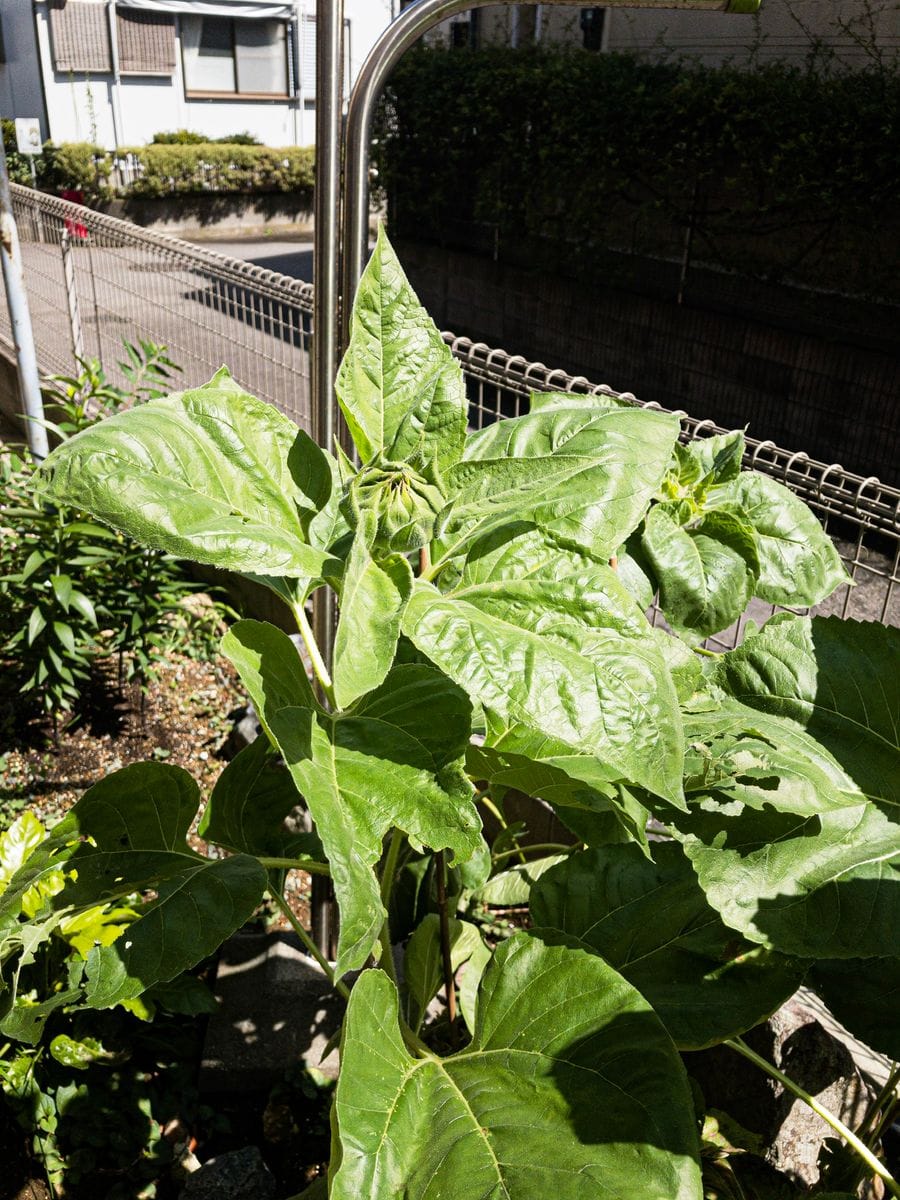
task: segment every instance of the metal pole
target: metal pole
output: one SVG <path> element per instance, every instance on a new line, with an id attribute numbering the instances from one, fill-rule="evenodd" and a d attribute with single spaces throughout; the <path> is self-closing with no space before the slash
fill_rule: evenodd
<path id="1" fill-rule="evenodd" d="M 341 345 L 346 346 L 349 324 L 349 311 L 367 252 L 368 218 L 368 157 L 372 118 L 377 100 L 391 72 L 405 52 L 428 31 L 443 20 L 473 9 L 497 4 L 498 0 L 419 0 L 399 15 L 383 33 L 363 64 L 350 98 L 346 127 L 342 289 L 343 305 Z M 605 0 L 605 7 L 693 9 L 750 13 L 758 11 L 760 0 Z M 543 5 L 571 5 L 573 0 L 543 0 Z M 538 0 L 518 0 L 533 5 Z M 513 0 L 499 0 L 507 4 Z"/>
<path id="2" fill-rule="evenodd" d="M 49 451 L 46 427 L 42 424 L 44 413 L 33 333 L 26 294 L 21 249 L 13 213 L 5 151 L 0 138 L 0 255 L 18 369 L 20 391 L 26 423 L 26 434 L 29 447 L 36 460 L 45 458 Z"/>
<path id="3" fill-rule="evenodd" d="M 76 360 L 84 358 L 83 338 L 77 294 L 75 272 L 70 240 L 68 232 L 64 227 L 61 236 L 61 250 L 65 285 L 71 332 L 73 355 Z"/>
<path id="4" fill-rule="evenodd" d="M 339 319 L 339 279 L 343 78 L 344 0 L 316 0 L 316 133 L 313 332 L 312 378 L 312 435 L 319 445 L 332 451 L 335 434 L 335 411 L 333 385 L 337 367 Z M 330 881 L 312 877 L 311 912 L 312 935 L 319 949 L 329 957 L 333 957 L 334 913 Z M 334 595 L 329 588 L 321 588 L 313 596 L 313 631 L 325 662 L 331 664 L 335 623 Z"/>

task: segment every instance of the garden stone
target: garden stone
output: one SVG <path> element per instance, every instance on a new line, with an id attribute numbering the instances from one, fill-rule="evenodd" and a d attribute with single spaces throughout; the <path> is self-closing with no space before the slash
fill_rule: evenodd
<path id="1" fill-rule="evenodd" d="M 740 1124 L 761 1136 L 767 1147 L 766 1161 L 795 1181 L 810 1186 L 819 1181 L 819 1157 L 825 1140 L 834 1137 L 834 1131 L 802 1101 L 727 1046 L 719 1046 L 710 1050 L 684 1055 L 688 1071 L 699 1083 L 708 1109 L 724 1110 Z M 800 992 L 763 1024 L 745 1036 L 748 1044 L 853 1129 L 858 1125 L 874 1095 L 844 1042 L 828 1031 Z"/>
<path id="2" fill-rule="evenodd" d="M 250 1146 L 219 1155 L 209 1160 L 190 1175 L 181 1191 L 179 1200 L 274 1200 L 276 1193 L 276 1180 L 263 1160 L 257 1147 Z"/>
<path id="3" fill-rule="evenodd" d="M 340 1022 L 345 1002 L 335 993 L 318 964 L 302 952 L 293 934 L 277 933 L 237 933 L 223 945 L 214 990 L 222 1006 L 208 1024 L 199 1084 L 205 1093 L 242 1093 L 268 1090 L 291 1064 L 301 1062 L 333 1079 L 337 1077 L 338 1055 L 333 1049 L 322 1062 L 322 1054 Z"/>

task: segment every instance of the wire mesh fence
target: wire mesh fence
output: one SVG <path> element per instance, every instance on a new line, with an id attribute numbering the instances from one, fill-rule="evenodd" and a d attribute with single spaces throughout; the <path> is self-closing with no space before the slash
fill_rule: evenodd
<path id="1" fill-rule="evenodd" d="M 171 358 L 181 366 L 186 387 L 204 382 L 224 363 L 247 390 L 279 407 L 304 427 L 310 425 L 309 350 L 312 285 L 267 270 L 28 189 L 12 185 L 13 207 L 18 226 L 39 361 L 47 372 L 71 371 L 74 355 L 98 358 L 113 381 L 120 382 L 117 363 L 123 356 L 122 340 L 147 339 L 167 346 Z M 0 320 L 0 339 L 11 345 L 8 321 L 5 312 Z"/>
<path id="2" fill-rule="evenodd" d="M 13 203 L 19 230 L 39 360 L 45 372 L 70 372 L 74 354 L 97 357 L 116 383 L 123 339 L 144 338 L 167 346 L 171 358 L 182 367 L 185 387 L 202 383 L 223 363 L 249 392 L 273 404 L 309 431 L 312 291 L 311 285 L 13 184 Z M 746 465 L 775 477 L 810 504 L 834 539 L 855 585 L 842 587 L 815 611 L 900 626 L 900 490 L 764 440 L 747 439 Z M 443 336 L 463 368 L 470 404 L 470 423 L 474 428 L 527 411 L 530 392 L 553 390 L 603 394 L 639 404 L 636 396 L 447 332 Z M 738 623 L 708 643 L 718 650 L 739 643 L 750 621 L 763 622 L 774 607 L 754 602 Z M 723 432 L 715 423 L 681 413 L 685 440 Z M 0 311 L 0 341 L 12 347 L 6 310 Z"/>

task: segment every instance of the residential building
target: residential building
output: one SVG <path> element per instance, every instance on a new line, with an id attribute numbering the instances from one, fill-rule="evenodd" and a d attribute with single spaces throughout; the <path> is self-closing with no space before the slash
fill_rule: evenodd
<path id="1" fill-rule="evenodd" d="M 54 141 L 92 141 L 108 149 L 147 143 L 159 131 L 187 129 L 215 137 L 247 131 L 269 145 L 311 145 L 315 139 L 315 60 L 316 0 L 0 0 L 0 112 L 5 116 L 39 117 L 43 136 Z M 345 58 L 347 85 L 393 14 L 392 0 L 345 0 Z"/>
<path id="2" fill-rule="evenodd" d="M 571 42 L 592 51 L 629 52 L 658 59 L 684 57 L 715 65 L 727 62 L 747 64 L 777 59 L 803 63 L 813 54 L 826 54 L 847 67 L 863 67 L 878 58 L 895 58 L 900 52 L 900 5 L 894 0 L 763 0 L 759 12 L 752 15 L 697 10 L 590 6 L 521 5 L 491 6 L 466 13 L 444 24 L 439 35 L 452 46 L 464 47 L 487 42 L 503 42 L 517 47 L 536 42 Z"/>

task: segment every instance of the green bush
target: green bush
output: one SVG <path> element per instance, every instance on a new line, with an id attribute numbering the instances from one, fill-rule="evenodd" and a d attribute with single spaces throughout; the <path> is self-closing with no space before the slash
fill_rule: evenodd
<path id="1" fill-rule="evenodd" d="M 17 148 L 17 143 L 14 120 L 10 118 L 2 118 L 0 121 L 9 177 L 11 182 L 30 186 L 32 182 L 31 170 L 28 160 L 28 156 L 20 154 Z"/>
<path id="2" fill-rule="evenodd" d="M 390 193 L 394 231 L 443 242 L 471 244 L 479 224 L 498 242 L 500 259 L 593 274 L 612 265 L 609 251 L 681 259 L 687 226 L 693 225 L 693 259 L 762 278 L 797 278 L 811 285 L 878 295 L 898 295 L 894 253 L 900 208 L 900 162 L 882 149 L 896 140 L 900 126 L 900 68 L 880 66 L 843 74 L 773 62 L 754 69 L 646 62 L 624 55 L 591 55 L 558 46 L 523 50 L 495 47 L 464 55 L 433 47 L 409 53 L 393 74 L 380 114 L 376 156 L 382 183 Z"/>
<path id="3" fill-rule="evenodd" d="M 129 189 L 131 195 L 153 197 L 177 194 L 255 192 L 312 192 L 314 170 L 314 150 L 308 147 L 271 148 L 253 145 L 204 142 L 200 144 L 157 144 L 118 151 L 132 155 L 143 171 Z"/>
<path id="4" fill-rule="evenodd" d="M 168 145 L 190 145 L 201 144 L 210 141 L 205 135 L 185 129 L 168 132 L 159 132 L 153 135 L 151 144 Z"/>

